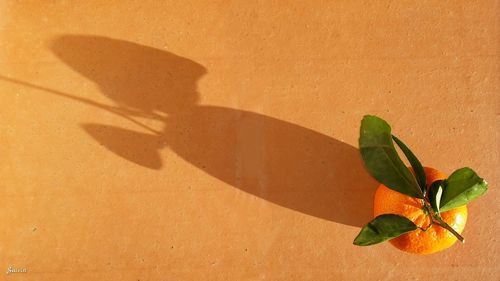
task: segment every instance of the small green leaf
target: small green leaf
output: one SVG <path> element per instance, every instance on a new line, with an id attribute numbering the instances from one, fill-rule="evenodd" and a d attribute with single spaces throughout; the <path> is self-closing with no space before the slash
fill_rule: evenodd
<path id="1" fill-rule="evenodd" d="M 377 217 L 371 221 L 363 227 L 358 235 L 352 244 L 360 246 L 365 246 L 377 244 L 391 239 L 399 236 L 403 234 L 417 229 L 417 227 L 412 221 L 405 217 L 394 214 L 384 214 Z"/>
<path id="2" fill-rule="evenodd" d="M 414 154 L 400 139 L 393 135 L 392 134 L 393 139 L 396 143 L 401 149 L 410 163 L 416 176 L 417 181 L 422 192 L 425 195 L 427 191 L 426 176 L 423 168 L 420 162 L 416 156 Z"/>
<path id="3" fill-rule="evenodd" d="M 435 212 L 439 214 L 440 212 L 440 205 L 443 192 L 443 187 L 444 181 L 442 180 L 437 180 L 432 183 L 429 189 L 428 199 L 434 211 Z"/>
<path id="4" fill-rule="evenodd" d="M 441 200 L 441 212 L 447 211 L 467 204 L 474 199 L 482 195 L 487 191 L 488 185 L 486 181 L 478 176 L 472 169 L 466 167 L 457 170 L 451 174 L 445 182 L 443 193 Z"/>
<path id="5" fill-rule="evenodd" d="M 366 168 L 371 175 L 377 180 L 388 187 L 394 190 L 407 195 L 423 199 L 423 194 L 415 178 L 399 157 L 392 141 L 391 129 L 388 123 L 380 118 L 366 115 L 363 119 L 361 123 L 359 143 L 360 152 Z"/>

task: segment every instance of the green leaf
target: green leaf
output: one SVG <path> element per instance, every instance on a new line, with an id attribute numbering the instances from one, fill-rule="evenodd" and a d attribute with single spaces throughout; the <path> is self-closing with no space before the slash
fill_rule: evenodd
<path id="1" fill-rule="evenodd" d="M 377 180 L 391 189 L 410 196 L 424 199 L 423 194 L 415 178 L 399 157 L 393 143 L 390 126 L 383 120 L 375 116 L 366 115 L 363 119 L 361 123 L 359 143 L 360 152 L 366 168 L 371 175 Z"/>
<path id="2" fill-rule="evenodd" d="M 435 212 L 439 214 L 440 212 L 440 208 L 441 200 L 443 192 L 443 187 L 444 181 L 442 180 L 437 180 L 432 183 L 429 189 L 428 199 L 434 211 Z"/>
<path id="3" fill-rule="evenodd" d="M 441 200 L 441 212 L 447 211 L 467 204 L 471 201 L 485 193 L 487 191 L 488 185 L 486 181 L 478 176 L 473 170 L 467 167 L 464 167 L 453 172 L 445 182 L 443 193 Z"/>
<path id="4" fill-rule="evenodd" d="M 365 246 L 377 244 L 391 239 L 399 236 L 403 234 L 417 229 L 417 227 L 412 221 L 405 217 L 394 214 L 384 214 L 377 217 L 371 221 L 363 227 L 358 235 L 352 244 L 360 246 Z"/>
<path id="5" fill-rule="evenodd" d="M 420 162 L 416 156 L 414 154 L 400 139 L 393 135 L 392 134 L 392 138 L 401 149 L 410 163 L 416 176 L 417 182 L 423 194 L 424 195 L 425 195 L 427 191 L 426 176 L 423 168 Z"/>

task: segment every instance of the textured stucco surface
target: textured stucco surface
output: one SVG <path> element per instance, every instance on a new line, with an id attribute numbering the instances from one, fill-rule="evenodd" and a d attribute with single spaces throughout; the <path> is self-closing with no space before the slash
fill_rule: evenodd
<path id="1" fill-rule="evenodd" d="M 498 1 L 280 1 L 0 1 L 0 224 L 0 280 L 430 280 L 499 280 L 498 220 L 500 123 Z M 395 133 L 411 147 L 423 163 L 449 173 L 462 166 L 471 166 L 491 184 L 488 194 L 469 206 L 469 220 L 464 232 L 467 242 L 432 256 L 415 256 L 398 251 L 387 243 L 362 249 L 351 244 L 361 225 L 370 219 L 375 183 L 362 168 L 356 147 L 360 120 L 364 114 L 377 114 L 390 122 Z M 28 273 L 1 275 L 10 266 L 28 269 Z"/>

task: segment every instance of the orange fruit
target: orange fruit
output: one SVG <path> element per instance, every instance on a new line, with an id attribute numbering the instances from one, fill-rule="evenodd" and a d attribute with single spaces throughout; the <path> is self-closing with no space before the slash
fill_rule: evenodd
<path id="1" fill-rule="evenodd" d="M 429 226 L 431 220 L 430 215 L 426 214 L 422 207 L 421 200 L 413 197 L 408 196 L 393 190 L 381 184 L 376 191 L 374 201 L 374 216 L 376 217 L 382 214 L 396 214 L 404 216 L 411 220 L 418 226 L 428 230 L 424 231 L 419 229 L 402 235 L 396 238 L 389 240 L 391 244 L 401 250 L 412 253 L 419 254 L 428 254 L 437 252 L 445 249 L 453 245 L 458 239 L 449 231 L 436 224 Z M 467 206 L 463 206 L 441 213 L 442 219 L 455 230 L 461 234 L 465 226 L 467 217 Z M 427 180 L 427 188 L 436 180 L 448 178 L 444 173 L 432 168 L 424 167 Z"/>

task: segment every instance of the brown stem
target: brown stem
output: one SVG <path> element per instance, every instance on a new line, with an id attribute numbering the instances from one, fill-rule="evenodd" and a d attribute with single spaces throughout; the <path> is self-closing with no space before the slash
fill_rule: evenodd
<path id="1" fill-rule="evenodd" d="M 432 223 L 436 223 L 440 226 L 446 229 L 452 233 L 460 242 L 464 243 L 465 239 L 456 231 L 449 225 L 444 221 L 442 219 L 439 213 L 435 213 L 429 203 L 424 199 L 422 199 L 422 202 L 423 208 L 428 214 L 431 218 L 431 226 L 433 224 Z"/>
<path id="2" fill-rule="evenodd" d="M 465 241 L 465 239 L 456 231 L 449 225 L 441 219 L 439 218 L 435 221 L 439 224 L 438 225 L 446 229 L 452 233 L 460 242 L 464 243 Z"/>

